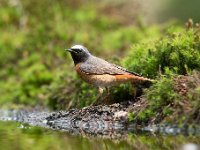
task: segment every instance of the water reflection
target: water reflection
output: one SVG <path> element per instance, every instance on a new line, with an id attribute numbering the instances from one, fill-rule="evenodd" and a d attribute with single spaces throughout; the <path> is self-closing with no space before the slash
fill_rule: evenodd
<path id="1" fill-rule="evenodd" d="M 143 126 L 121 120 L 103 120 L 100 118 L 91 118 L 91 120 L 84 120 L 85 118 L 78 119 L 73 116 L 73 112 L 59 112 L 51 113 L 47 111 L 43 112 L 37 111 L 28 112 L 23 110 L 0 110 L 0 120 L 9 121 L 15 121 L 28 124 L 34 126 L 40 126 L 42 127 L 65 131 L 72 134 L 79 134 L 84 135 L 97 136 L 105 138 L 118 139 L 125 138 L 130 133 L 140 134 L 146 132 L 150 134 L 174 135 L 195 136 L 200 136 L 200 125 L 178 125 L 162 124 L 146 126 L 144 124 Z M 22 124 L 21 123 L 21 128 L 27 127 Z"/>
<path id="2" fill-rule="evenodd" d="M 200 127 L 196 125 L 195 126 L 183 125 L 183 126 L 163 124 L 163 125 L 146 126 L 142 127 L 135 124 L 122 124 L 115 122 L 114 126 L 97 126 L 94 123 L 90 124 L 83 122 L 71 122 L 65 118 L 64 122 L 53 118 L 59 118 L 57 115 L 48 120 L 49 112 L 35 112 L 29 113 L 25 111 L 0 111 L 0 120 L 5 120 L 0 122 L 0 147 L 4 147 L 4 149 L 18 149 L 22 150 L 27 149 L 36 149 L 41 150 L 45 149 L 60 150 L 64 149 L 69 150 L 74 150 L 78 149 L 87 150 L 93 149 L 97 150 L 112 149 L 130 150 L 134 149 L 139 150 L 152 150 L 156 149 L 171 150 L 173 149 L 188 150 L 188 149 L 195 150 L 199 148 L 198 146 L 200 143 Z M 64 113 L 65 117 L 68 116 Z"/>
<path id="3" fill-rule="evenodd" d="M 144 134 L 138 134 L 130 133 L 125 136 L 121 139 L 117 139 L 113 140 L 107 138 L 103 138 L 91 136 L 86 136 L 85 137 L 83 133 L 82 136 L 69 134 L 66 132 L 57 131 L 38 127 L 31 127 L 25 124 L 22 127 L 20 123 L 12 122 L 0 122 L 0 146 L 7 150 L 15 149 L 20 150 L 34 149 L 42 150 L 46 149 L 59 150 L 65 149 L 66 150 L 102 150 L 107 149 L 114 150 L 118 149 L 125 150 L 130 150 L 134 149 L 139 150 L 148 150 L 153 149 L 151 150 L 160 149 L 166 150 L 179 149 L 184 149 L 192 146 L 185 145 L 188 143 L 199 144 L 200 141 L 199 138 L 192 136 L 188 136 L 188 137 L 180 135 L 176 136 L 167 136 Z"/>

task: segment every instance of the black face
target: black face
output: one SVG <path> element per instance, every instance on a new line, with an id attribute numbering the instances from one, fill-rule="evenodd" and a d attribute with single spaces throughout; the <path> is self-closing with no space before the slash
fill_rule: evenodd
<path id="1" fill-rule="evenodd" d="M 78 46 L 74 46 L 67 50 L 70 52 L 73 59 L 75 65 L 81 62 L 85 62 L 91 54 L 89 52 L 85 47 L 77 45 Z"/>

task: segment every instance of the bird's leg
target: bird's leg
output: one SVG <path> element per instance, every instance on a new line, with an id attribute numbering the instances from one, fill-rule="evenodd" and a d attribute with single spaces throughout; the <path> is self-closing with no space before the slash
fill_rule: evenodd
<path id="1" fill-rule="evenodd" d="M 98 94 L 97 99 L 102 96 L 103 92 L 103 88 L 99 87 L 98 88 Z"/>
<path id="2" fill-rule="evenodd" d="M 132 83 L 132 86 L 134 87 L 134 91 L 133 95 L 134 93 L 133 98 L 135 99 L 140 96 L 141 96 L 142 92 L 143 92 L 140 84 L 138 83 Z"/>
<path id="3" fill-rule="evenodd" d="M 99 87 L 98 88 L 98 93 L 96 103 L 95 101 L 94 105 L 99 104 L 99 103 L 102 98 L 103 92 L 103 88 Z"/>
<path id="4" fill-rule="evenodd" d="M 106 87 L 106 97 L 105 98 L 106 102 L 105 103 L 109 101 L 110 99 L 110 91 L 109 87 Z"/>
<path id="5" fill-rule="evenodd" d="M 109 87 L 106 87 L 106 97 L 109 97 L 110 95 L 110 91 Z"/>
<path id="6" fill-rule="evenodd" d="M 133 94 L 133 98 L 136 99 L 137 91 L 137 84 L 134 82 L 131 83 L 133 88 L 134 88 Z"/>

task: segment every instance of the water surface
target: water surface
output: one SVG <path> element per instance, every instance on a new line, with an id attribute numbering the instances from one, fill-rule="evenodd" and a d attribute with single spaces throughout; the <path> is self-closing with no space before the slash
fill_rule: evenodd
<path id="1" fill-rule="evenodd" d="M 84 135 L 84 132 L 80 135 L 76 135 L 70 134 L 65 131 L 61 131 L 31 126 L 24 124 L 11 121 L 0 121 L 0 147 L 6 150 L 13 150 L 11 149 L 20 150 L 47 150 L 45 149 L 52 150 L 105 150 L 117 150 L 115 149 L 124 150 L 130 150 L 134 149 L 151 150 L 161 149 L 163 150 L 182 149 L 183 145 L 190 143 L 196 144 L 196 145 L 200 144 L 200 140 L 198 136 L 188 135 L 190 136 L 178 135 L 160 135 L 162 134 L 157 135 L 149 133 L 128 133 L 123 135 L 123 136 L 119 134 L 120 138 L 112 137 L 112 134 L 109 139 L 109 137 L 102 137 L 101 135 L 97 136 L 89 135 Z"/>

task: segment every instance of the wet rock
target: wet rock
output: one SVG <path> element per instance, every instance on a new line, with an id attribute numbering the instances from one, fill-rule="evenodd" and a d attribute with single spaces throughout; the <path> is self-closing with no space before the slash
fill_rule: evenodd
<path id="1" fill-rule="evenodd" d="M 52 113 L 50 116 L 46 117 L 47 123 L 50 127 L 52 127 L 60 129 L 73 128 L 77 128 L 86 132 L 90 132 L 94 133 L 95 131 L 104 133 L 102 132 L 118 129 L 125 128 L 127 123 L 128 123 L 128 119 L 127 116 L 128 112 L 123 110 L 124 107 L 126 107 L 125 104 L 114 104 L 109 106 L 103 105 L 84 107 L 85 108 L 79 110 L 77 109 L 70 110 L 69 112 L 65 112 L 63 111 Z M 66 124 L 62 124 L 67 121 L 68 123 Z"/>

